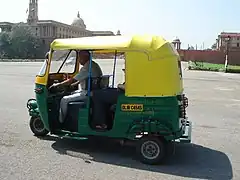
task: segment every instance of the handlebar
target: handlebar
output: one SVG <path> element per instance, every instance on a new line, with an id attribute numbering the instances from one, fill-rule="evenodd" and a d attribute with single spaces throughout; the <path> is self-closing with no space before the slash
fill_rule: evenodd
<path id="1" fill-rule="evenodd" d="M 60 96 L 65 94 L 70 91 L 71 91 L 72 88 L 71 85 L 69 85 L 65 86 L 67 85 L 63 86 L 53 87 L 51 85 L 48 89 L 48 91 L 51 92 L 49 93 L 54 95 L 52 96 Z"/>

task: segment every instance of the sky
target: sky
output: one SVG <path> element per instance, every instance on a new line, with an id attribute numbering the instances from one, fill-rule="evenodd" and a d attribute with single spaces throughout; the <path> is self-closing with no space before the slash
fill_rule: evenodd
<path id="1" fill-rule="evenodd" d="M 116 33 L 119 29 L 122 35 L 145 34 L 151 34 L 163 36 L 166 40 L 172 40 L 177 37 L 181 40 L 183 49 L 189 46 L 199 47 L 197 49 L 209 48 L 215 41 L 219 33 L 223 32 L 240 32 L 240 24 L 238 21 L 238 17 L 240 17 L 240 0 L 38 0 L 39 8 L 39 20 L 52 20 L 59 21 L 64 23 L 71 24 L 73 20 L 77 15 L 78 10 L 80 12 L 80 16 L 84 21 L 88 30 L 110 30 Z M 26 21 L 27 17 L 26 11 L 30 0 L 0 0 L 0 21 L 17 22 Z"/>

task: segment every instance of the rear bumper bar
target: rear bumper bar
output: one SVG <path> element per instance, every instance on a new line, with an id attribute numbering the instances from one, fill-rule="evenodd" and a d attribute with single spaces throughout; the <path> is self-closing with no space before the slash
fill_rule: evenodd
<path id="1" fill-rule="evenodd" d="M 186 122 L 183 128 L 183 134 L 179 139 L 180 142 L 183 143 L 191 143 L 191 139 L 192 127 L 192 122 L 190 121 L 186 121 Z"/>

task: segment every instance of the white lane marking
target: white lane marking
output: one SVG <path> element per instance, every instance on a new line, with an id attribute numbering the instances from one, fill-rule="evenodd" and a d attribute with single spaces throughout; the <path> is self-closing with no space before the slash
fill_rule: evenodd
<path id="1" fill-rule="evenodd" d="M 228 77 L 233 76 L 240 76 L 238 73 L 219 73 L 219 75 L 224 76 L 228 76 L 226 77 L 230 76 Z"/>
<path id="2" fill-rule="evenodd" d="M 233 88 L 221 87 L 218 87 L 214 88 L 215 90 L 228 91 L 233 91 L 234 89 Z"/>
<path id="3" fill-rule="evenodd" d="M 206 99 L 201 97 L 196 97 L 194 98 L 189 98 L 189 101 L 194 101 L 205 102 L 209 102 L 216 101 L 223 102 L 223 101 L 227 103 L 235 103 L 235 105 L 238 101 L 240 105 L 240 99 L 235 99 L 221 98 L 210 98 Z"/>
<path id="4" fill-rule="evenodd" d="M 240 102 L 240 100 L 238 99 L 232 99 L 230 100 Z"/>

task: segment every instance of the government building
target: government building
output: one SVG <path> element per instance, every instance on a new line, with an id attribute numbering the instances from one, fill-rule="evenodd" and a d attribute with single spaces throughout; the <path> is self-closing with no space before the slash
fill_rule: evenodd
<path id="1" fill-rule="evenodd" d="M 78 12 L 76 17 L 73 21 L 71 25 L 59 22 L 52 20 L 39 20 L 38 17 L 38 0 L 30 0 L 29 2 L 28 15 L 27 22 L 25 23 L 20 23 L 22 24 L 30 27 L 32 31 L 35 36 L 40 38 L 45 45 L 48 46 L 54 39 L 59 38 L 73 38 L 77 37 L 98 36 L 108 36 L 121 35 L 119 29 L 115 35 L 112 31 L 92 31 L 87 29 L 85 24 L 83 20 L 80 16 L 80 13 Z M 4 22 L 0 22 L 0 28 L 2 32 L 5 31 L 10 32 L 13 26 L 19 24 L 19 23 Z"/>

